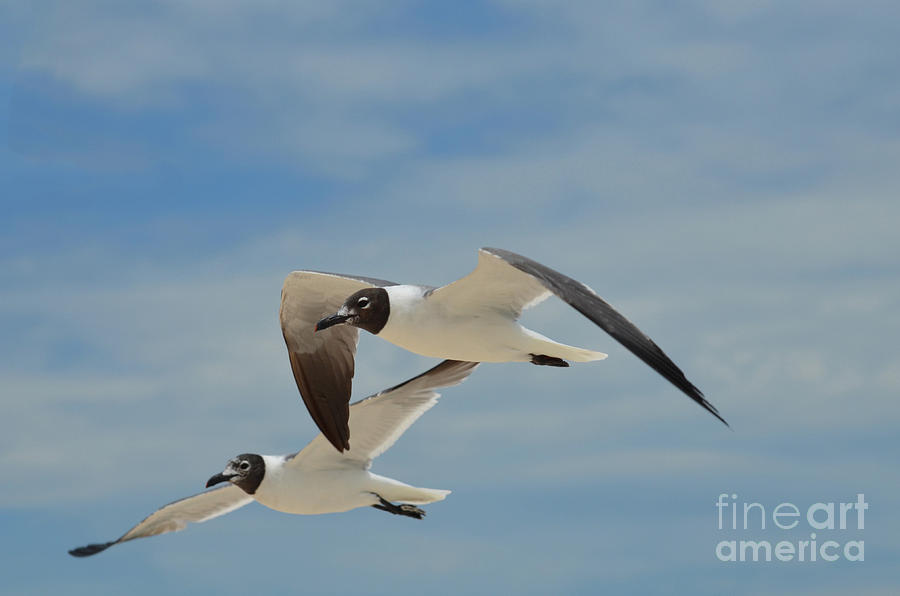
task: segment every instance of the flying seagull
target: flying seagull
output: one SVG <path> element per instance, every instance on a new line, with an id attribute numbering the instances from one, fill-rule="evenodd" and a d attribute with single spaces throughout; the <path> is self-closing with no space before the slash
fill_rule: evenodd
<path id="1" fill-rule="evenodd" d="M 222 472 L 211 477 L 205 486 L 224 485 L 163 506 L 116 540 L 71 549 L 68 554 L 78 557 L 94 555 L 118 543 L 184 529 L 188 522 L 203 522 L 235 510 L 255 500 L 271 509 L 294 514 L 318 514 L 348 511 L 355 508 L 369 506 L 394 514 L 421 519 L 426 513 L 416 506 L 442 500 L 451 491 L 416 487 L 369 472 L 372 460 L 387 450 L 421 415 L 435 404 L 439 396 L 434 389 L 458 384 L 470 375 L 478 363 L 447 360 L 415 378 L 350 405 L 349 425 L 354 434 L 354 448 L 341 453 L 334 450 L 321 433 L 301 451 L 291 455 L 261 455 L 245 453 L 230 460 Z"/>
<path id="2" fill-rule="evenodd" d="M 686 377 L 677 365 L 645 334 L 586 285 L 526 257 L 498 248 L 481 248 L 477 268 L 464 278 L 438 288 L 420 285 L 402 285 L 378 279 L 312 271 L 296 271 L 287 276 L 282 293 L 281 322 L 297 384 L 314 421 L 337 450 L 350 448 L 346 409 L 349 399 L 359 327 L 406 349 L 426 356 L 484 362 L 524 361 L 546 366 L 568 366 L 568 360 L 579 362 L 604 359 L 606 354 L 558 343 L 520 325 L 517 321 L 523 310 L 533 306 L 554 294 L 575 308 L 708 411 L 727 425 L 716 409 Z"/>

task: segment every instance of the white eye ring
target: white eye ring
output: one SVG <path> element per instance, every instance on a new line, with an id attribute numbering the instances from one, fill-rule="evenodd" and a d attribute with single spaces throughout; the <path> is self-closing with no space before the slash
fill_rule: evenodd
<path id="1" fill-rule="evenodd" d="M 240 470 L 245 471 L 249 470 L 250 466 L 249 462 L 245 460 L 240 463 L 239 468 Z"/>
<path id="2" fill-rule="evenodd" d="M 369 305 L 369 299 L 365 297 L 362 297 L 358 300 L 357 305 L 362 308 L 367 308 Z"/>

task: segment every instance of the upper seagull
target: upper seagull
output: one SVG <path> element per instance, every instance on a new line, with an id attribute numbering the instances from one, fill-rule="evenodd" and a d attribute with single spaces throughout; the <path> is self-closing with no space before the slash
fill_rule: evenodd
<path id="1" fill-rule="evenodd" d="M 225 481 L 229 484 L 165 505 L 116 540 L 72 549 L 68 552 L 77 558 L 94 555 L 118 543 L 184 529 L 188 522 L 203 522 L 239 508 L 255 500 L 271 509 L 294 514 L 316 514 L 338 512 L 369 506 L 395 514 L 421 519 L 426 513 L 416 506 L 442 500 L 450 491 L 415 487 L 369 472 L 372 460 L 389 448 L 416 419 L 435 404 L 439 396 L 433 389 L 458 384 L 470 375 L 478 363 L 445 361 L 415 378 L 350 405 L 349 425 L 354 434 L 354 449 L 340 453 L 335 451 L 321 433 L 300 452 L 284 456 L 241 454 L 230 460 L 222 473 L 212 476 L 206 484 L 207 488 Z"/>
<path id="2" fill-rule="evenodd" d="M 526 257 L 502 249 L 481 248 L 477 268 L 464 278 L 438 288 L 419 285 L 401 285 L 371 278 L 307 271 L 292 272 L 286 279 L 282 293 L 281 322 L 297 384 L 315 422 L 337 450 L 350 448 L 346 409 L 349 398 L 358 327 L 413 352 L 432 357 L 481 362 L 527 361 L 539 365 L 568 366 L 567 360 L 579 362 L 605 359 L 606 354 L 558 343 L 520 325 L 517 321 L 523 310 L 537 304 L 553 293 L 579 311 L 673 384 L 727 425 L 716 409 L 688 379 L 673 361 L 645 334 L 586 285 Z"/>

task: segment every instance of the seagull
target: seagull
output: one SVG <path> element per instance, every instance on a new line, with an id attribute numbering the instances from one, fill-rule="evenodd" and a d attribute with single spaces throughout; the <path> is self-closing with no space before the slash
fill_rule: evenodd
<path id="1" fill-rule="evenodd" d="M 434 389 L 459 384 L 471 374 L 478 363 L 446 360 L 415 378 L 350 405 L 349 425 L 354 434 L 354 448 L 341 453 L 334 450 L 321 433 L 298 453 L 287 455 L 241 454 L 229 460 L 224 470 L 209 479 L 205 487 L 225 485 L 164 505 L 116 540 L 79 547 L 68 551 L 71 556 L 84 557 L 96 554 L 122 542 L 182 530 L 190 522 L 203 522 L 228 513 L 255 501 L 277 511 L 295 514 L 318 514 L 340 512 L 367 506 L 398 515 L 421 519 L 426 512 L 417 506 L 443 500 L 451 491 L 416 487 L 369 472 L 373 459 L 384 452 L 426 411 L 436 404 L 439 395 Z"/>
<path id="2" fill-rule="evenodd" d="M 410 351 L 430 357 L 483 362 L 523 361 L 546 366 L 569 367 L 568 361 L 581 362 L 605 359 L 604 353 L 558 343 L 517 323 L 522 311 L 536 305 L 553 294 L 575 308 L 727 426 L 727 422 L 657 344 L 586 285 L 526 257 L 500 248 L 481 248 L 476 269 L 468 275 L 445 286 L 403 285 L 374 278 L 313 271 L 295 271 L 288 275 L 283 286 L 280 319 L 294 375 L 302 397 L 319 429 L 339 452 L 350 447 L 346 407 L 349 402 L 359 328 Z"/>

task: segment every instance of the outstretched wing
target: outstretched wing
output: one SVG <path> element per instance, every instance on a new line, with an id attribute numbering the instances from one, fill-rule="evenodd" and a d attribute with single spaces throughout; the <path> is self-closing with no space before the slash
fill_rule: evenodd
<path id="1" fill-rule="evenodd" d="M 312 271 L 296 271 L 289 274 L 284 282 L 280 311 L 280 321 L 294 377 L 302 398 L 313 420 L 330 443 L 340 452 L 349 448 L 348 407 L 351 394 L 355 352 L 358 340 L 358 329 L 348 325 L 336 326 L 327 333 L 315 334 L 315 325 L 322 317 L 338 310 L 348 296 L 363 288 L 396 285 L 392 282 L 370 278 Z"/>
<path id="2" fill-rule="evenodd" d="M 92 544 L 69 550 L 69 554 L 78 557 L 85 557 L 99 553 L 116 544 L 127 541 L 182 530 L 191 522 L 199 523 L 223 515 L 250 503 L 254 499 L 237 486 L 227 485 L 167 504 L 153 513 L 116 540 L 104 543 Z"/>
<path id="3" fill-rule="evenodd" d="M 372 460 L 392 446 L 396 441 L 416 420 L 436 403 L 439 396 L 435 389 L 459 384 L 470 375 L 478 363 L 446 360 L 428 371 L 401 384 L 354 403 L 350 407 L 349 424 L 353 439 L 352 448 L 339 454 L 330 447 L 321 433 L 301 451 L 288 461 L 287 466 L 299 466 L 310 469 L 347 465 L 368 468 Z"/>
<path id="4" fill-rule="evenodd" d="M 711 403 L 706 400 L 702 392 L 689 381 L 680 369 L 655 342 L 586 285 L 528 258 L 506 250 L 494 248 L 484 248 L 480 251 L 479 266 L 473 274 L 459 281 L 467 280 L 484 267 L 485 272 L 507 269 L 506 278 L 513 278 L 517 275 L 532 280 L 528 283 L 523 279 L 516 282 L 516 286 L 524 288 L 530 283 L 538 283 L 580 312 L 600 327 L 626 348 L 713 415 L 728 426 L 726 422 Z"/>

